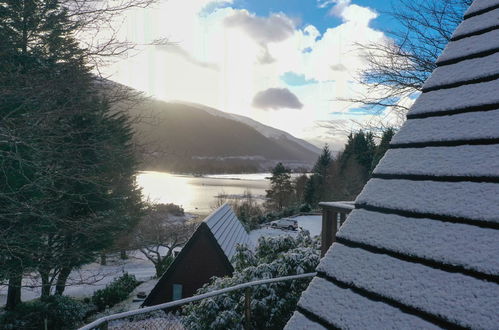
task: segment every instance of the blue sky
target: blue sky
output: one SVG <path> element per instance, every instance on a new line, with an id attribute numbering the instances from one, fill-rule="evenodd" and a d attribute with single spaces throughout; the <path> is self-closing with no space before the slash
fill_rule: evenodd
<path id="1" fill-rule="evenodd" d="M 399 27 L 384 13 L 391 8 L 391 0 L 160 0 L 156 8 L 138 12 L 129 19 L 128 39 L 141 44 L 161 38 L 169 39 L 169 44 L 147 49 L 115 66 L 115 80 L 143 91 L 154 97 L 166 100 L 179 100 L 203 104 L 228 112 L 250 117 L 264 124 L 281 129 L 320 146 L 326 143 L 341 148 L 346 138 L 344 132 L 372 116 L 366 109 L 345 100 L 365 91 L 365 87 L 357 83 L 358 75 L 367 67 L 362 52 L 356 45 L 374 42 L 386 42 L 388 37 L 382 30 L 395 30 Z M 324 121 L 343 126 L 343 132 L 324 129 Z"/>
<path id="2" fill-rule="evenodd" d="M 230 6 L 240 9 L 245 9 L 254 13 L 259 16 L 268 16 L 274 13 L 283 13 L 292 18 L 298 19 L 301 23 L 302 27 L 312 23 L 322 34 L 329 28 L 337 27 L 343 21 L 338 17 L 333 17 L 328 14 L 330 7 L 328 6 L 321 8 L 318 1 L 314 0 L 235 0 Z M 384 28 L 395 29 L 399 26 L 387 15 L 382 14 L 391 10 L 392 2 L 396 5 L 396 1 L 384 0 L 353 0 L 350 4 L 356 4 L 360 6 L 372 8 L 380 14 L 379 17 L 372 21 L 370 25 L 375 29 L 386 29 Z"/>

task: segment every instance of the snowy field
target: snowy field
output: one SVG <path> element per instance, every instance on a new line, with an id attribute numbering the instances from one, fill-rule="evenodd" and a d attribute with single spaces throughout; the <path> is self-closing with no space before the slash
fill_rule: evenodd
<path id="1" fill-rule="evenodd" d="M 124 260 L 119 259 L 118 255 L 108 256 L 107 261 L 107 265 L 101 265 L 98 263 L 87 264 L 80 269 L 72 272 L 66 288 L 64 294 L 70 296 L 79 298 L 86 297 L 90 297 L 95 291 L 103 288 L 112 281 L 126 272 L 135 275 L 137 280 L 146 282 L 140 286 L 131 294 L 129 299 L 122 304 L 115 306 L 116 312 L 124 310 L 134 309 L 138 307 L 140 303 L 132 303 L 132 300 L 139 291 L 149 292 L 155 284 L 157 280 L 153 279 L 155 275 L 155 269 L 153 264 L 143 256 L 139 250 L 128 252 L 128 259 Z M 320 235 L 322 217 L 319 215 L 311 215 L 294 217 L 298 222 L 300 228 L 310 231 L 311 236 Z M 32 279 L 23 279 L 22 300 L 27 301 L 40 297 L 40 281 L 38 275 L 34 274 Z M 249 235 L 252 242 L 256 243 L 259 237 L 264 236 L 297 235 L 298 231 L 294 231 L 278 229 L 268 227 L 251 231 Z M 7 286 L 0 286 L 0 305 L 4 305 L 7 297 Z"/>
<path id="2" fill-rule="evenodd" d="M 321 234 L 322 220 L 322 215 L 306 215 L 302 216 L 293 217 L 296 221 L 297 219 L 299 228 L 310 231 L 311 237 L 317 236 Z M 299 233 L 297 231 L 282 229 L 276 229 L 269 227 L 265 227 L 258 229 L 254 230 L 249 233 L 252 243 L 256 246 L 259 237 L 264 236 L 271 236 L 290 235 L 295 236 Z"/>
<path id="3" fill-rule="evenodd" d="M 72 272 L 66 288 L 63 294 L 74 297 L 89 297 L 95 291 L 103 288 L 115 278 L 120 276 L 124 273 L 127 272 L 136 276 L 137 280 L 142 281 L 149 281 L 155 274 L 155 270 L 154 265 L 143 256 L 141 252 L 137 251 L 129 252 L 129 258 L 125 260 L 120 260 L 117 255 L 113 257 L 109 256 L 105 266 L 95 263 L 87 264 L 80 269 Z M 23 302 L 40 297 L 41 290 L 39 286 L 40 282 L 38 277 L 34 273 L 32 279 L 23 279 L 23 288 L 21 294 Z M 0 305 L 5 305 L 7 294 L 7 286 L 0 286 Z"/>

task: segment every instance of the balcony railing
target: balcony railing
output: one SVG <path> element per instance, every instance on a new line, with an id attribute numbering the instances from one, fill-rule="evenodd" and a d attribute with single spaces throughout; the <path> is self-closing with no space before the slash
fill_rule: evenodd
<path id="1" fill-rule="evenodd" d="M 323 202 L 319 204 L 323 211 L 322 220 L 321 243 L 321 258 L 325 254 L 336 238 L 336 234 L 339 229 L 343 224 L 346 219 L 347 215 L 353 210 L 355 206 L 353 201 L 342 201 L 340 202 Z"/>
<path id="2" fill-rule="evenodd" d="M 106 316 L 98 319 L 91 323 L 86 325 L 78 330 L 137 330 L 141 329 L 156 330 L 185 330 L 181 320 L 181 315 L 172 311 L 180 306 L 223 294 L 234 291 L 241 291 L 245 301 L 245 310 L 243 324 L 243 328 L 247 330 L 251 329 L 251 288 L 257 286 L 285 281 L 299 280 L 307 278 L 314 277 L 317 273 L 307 273 L 301 274 L 253 281 L 191 297 L 157 305 L 121 313 Z"/>

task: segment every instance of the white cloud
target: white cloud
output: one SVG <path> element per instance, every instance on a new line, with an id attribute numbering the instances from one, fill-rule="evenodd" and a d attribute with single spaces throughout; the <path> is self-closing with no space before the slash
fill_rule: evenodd
<path id="1" fill-rule="evenodd" d="M 245 10 L 235 11 L 233 15 L 226 17 L 224 21 L 227 27 L 241 27 L 244 31 L 258 42 L 262 43 L 279 42 L 289 38 L 294 32 L 295 27 L 293 21 L 283 14 L 273 14 L 266 18 L 258 17 Z"/>
<path id="2" fill-rule="evenodd" d="M 378 15 L 373 10 L 352 4 L 344 0 L 324 1 L 318 2 L 318 6 L 331 6 L 339 10 L 343 23 L 327 30 L 322 34 L 312 25 L 297 27 L 296 22 L 282 13 L 261 17 L 242 9 L 236 9 L 226 6 L 203 12 L 211 0 L 169 0 L 160 3 L 158 9 L 137 11 L 128 18 L 127 35 L 132 41 L 145 42 L 166 37 L 174 44 L 163 47 L 146 49 L 137 56 L 126 60 L 114 67 L 117 74 L 114 79 L 164 99 L 177 99 L 201 103 L 227 111 L 249 116 L 266 124 L 286 130 L 295 135 L 317 141 L 326 137 L 335 141 L 342 138 L 329 136 L 315 126 L 317 121 L 333 119 L 330 112 L 345 112 L 351 104 L 334 100 L 339 97 L 348 97 L 359 91 L 359 86 L 352 82 L 354 75 L 366 65 L 355 43 L 370 42 L 383 39 L 383 34 L 370 28 L 368 23 Z M 303 107 L 300 111 L 280 110 L 266 111 L 254 106 L 253 102 L 256 94 L 269 88 L 289 90 Z M 290 86 L 280 78 L 287 71 L 318 82 L 304 86 Z"/>
<path id="3" fill-rule="evenodd" d="M 303 108 L 303 105 L 295 94 L 292 93 L 289 89 L 285 88 L 271 88 L 264 90 L 257 93 L 254 98 L 252 104 L 254 107 L 266 110 L 271 109 L 277 110 L 282 108 L 295 109 L 299 109 Z"/>
<path id="4" fill-rule="evenodd" d="M 343 14 L 346 9 L 350 6 L 351 2 L 351 0 L 338 0 L 334 1 L 334 5 L 335 4 L 330 10 L 328 13 L 329 15 L 334 16 L 342 17 Z"/>

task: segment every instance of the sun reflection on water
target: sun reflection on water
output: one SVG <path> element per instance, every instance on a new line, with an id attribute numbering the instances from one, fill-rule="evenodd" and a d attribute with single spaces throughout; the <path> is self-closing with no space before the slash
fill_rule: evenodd
<path id="1" fill-rule="evenodd" d="M 238 175 L 234 178 L 223 176 L 197 177 L 173 174 L 164 172 L 145 171 L 141 172 L 137 175 L 137 182 L 139 186 L 143 188 L 143 195 L 153 202 L 162 203 L 173 203 L 181 206 L 188 212 L 205 213 L 209 213 L 216 200 L 216 196 L 220 194 L 236 195 L 242 195 L 247 189 L 256 197 L 263 197 L 265 194 L 265 190 L 269 188 L 268 180 L 265 180 L 265 174 Z"/>

